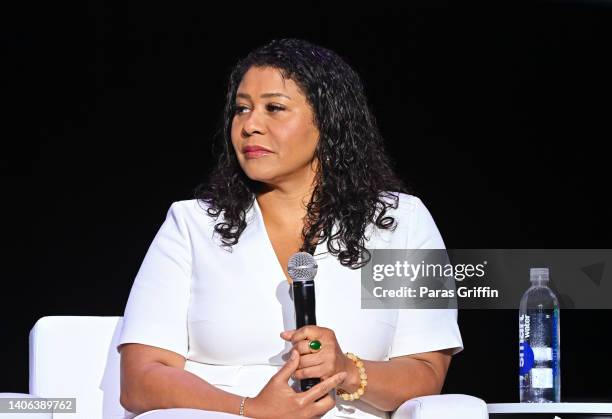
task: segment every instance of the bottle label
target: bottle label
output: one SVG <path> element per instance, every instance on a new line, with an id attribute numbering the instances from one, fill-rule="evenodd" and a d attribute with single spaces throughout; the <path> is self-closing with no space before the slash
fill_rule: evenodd
<path id="1" fill-rule="evenodd" d="M 534 358 L 534 361 L 551 361 L 553 358 L 552 352 L 553 352 L 551 347 L 532 347 L 533 354 Z"/>
<path id="2" fill-rule="evenodd" d="M 520 342 L 519 345 L 519 361 L 520 375 L 524 375 L 529 373 L 533 367 L 534 361 L 534 353 L 528 342 Z"/>
<path id="3" fill-rule="evenodd" d="M 531 384 L 533 388 L 539 388 L 543 389 L 548 388 L 553 388 L 553 372 L 552 368 L 533 368 L 531 372 Z"/>

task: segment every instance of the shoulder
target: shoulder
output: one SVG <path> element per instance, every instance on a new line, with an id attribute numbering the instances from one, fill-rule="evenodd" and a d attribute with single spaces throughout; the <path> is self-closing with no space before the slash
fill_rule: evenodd
<path id="1" fill-rule="evenodd" d="M 392 235 L 403 237 L 405 248 L 444 248 L 444 243 L 439 232 L 436 224 L 429 210 L 421 199 L 414 195 L 397 192 L 385 192 L 382 199 L 392 204 L 385 215 L 393 217 L 397 224 L 395 229 Z"/>
<path id="2" fill-rule="evenodd" d="M 426 211 L 426 208 L 422 200 L 418 197 L 414 195 L 399 192 L 385 191 L 381 196 L 384 201 L 389 203 L 392 206 L 387 210 L 389 215 L 403 219 L 413 218 L 416 213 L 425 209 Z"/>
<path id="3" fill-rule="evenodd" d="M 173 217 L 172 218 L 188 227 L 194 225 L 198 227 L 214 225 L 215 221 L 214 218 L 209 215 L 207 211 L 209 206 L 206 202 L 196 199 L 190 199 L 186 200 L 174 201 L 170 206 L 167 212 L 167 218 Z"/>
<path id="4" fill-rule="evenodd" d="M 208 204 L 204 201 L 196 199 L 188 199 L 171 202 L 170 208 L 171 210 L 175 210 L 194 213 L 199 211 L 205 214 L 208 208 Z"/>

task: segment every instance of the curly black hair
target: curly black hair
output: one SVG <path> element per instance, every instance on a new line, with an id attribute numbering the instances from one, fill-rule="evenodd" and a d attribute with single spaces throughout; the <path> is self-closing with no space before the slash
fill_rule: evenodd
<path id="1" fill-rule="evenodd" d="M 335 52 L 300 39 L 278 39 L 254 50 L 236 64 L 230 73 L 223 116 L 223 128 L 219 129 L 217 147 L 218 160 L 205 183 L 197 186 L 194 192 L 195 198 L 207 204 L 207 213 L 216 220 L 223 212 L 223 220 L 215 225 L 215 232 L 221 236 L 223 247 L 229 248 L 237 243 L 246 225 L 246 215 L 262 185 L 248 178 L 240 166 L 231 142 L 231 131 L 236 91 L 245 73 L 252 67 L 271 67 L 279 70 L 283 78 L 293 80 L 304 94 L 313 112 L 320 135 L 316 151 L 319 164 L 302 234 L 304 240 L 301 251 L 308 251 L 317 238 L 322 242 L 327 241 L 328 251 L 339 259 L 342 265 L 355 269 L 362 267 L 370 260 L 371 255 L 364 246 L 366 228 L 370 222 L 380 229 L 396 229 L 396 220 L 386 214 L 388 207 L 397 208 L 399 197 L 392 192 L 410 193 L 407 187 L 396 174 L 384 147 L 384 142 L 366 99 L 362 82 L 354 70 Z M 337 221 L 336 232 L 332 228 Z"/>

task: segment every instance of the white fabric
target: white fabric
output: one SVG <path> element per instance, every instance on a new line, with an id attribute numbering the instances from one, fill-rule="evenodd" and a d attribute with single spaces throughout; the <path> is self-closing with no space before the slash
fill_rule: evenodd
<path id="1" fill-rule="evenodd" d="M 134 419 L 206 419 L 236 419 L 240 418 L 243 419 L 248 418 L 244 416 L 222 412 L 210 411 L 186 408 L 173 408 L 169 409 L 158 409 L 143 413 L 135 417 Z"/>
<path id="2" fill-rule="evenodd" d="M 133 284 L 127 304 L 119 343 L 140 343 L 174 351 L 187 359 L 185 369 L 224 390 L 246 396 L 255 396 L 275 372 L 284 364 L 291 346 L 279 337 L 280 331 L 296 328 L 289 285 L 267 234 L 260 209 L 256 200 L 247 213 L 247 226 L 230 253 L 219 246 L 220 240 L 213 232 L 215 220 L 207 215 L 204 203 L 194 200 L 173 202 L 162 225 L 148 250 Z M 393 357 L 454 347 L 455 354 L 463 348 L 455 310 L 405 310 L 361 309 L 361 293 L 360 271 L 346 268 L 327 251 L 326 243 L 319 243 L 314 254 L 319 267 L 316 282 L 317 324 L 334 330 L 342 350 L 353 352 L 367 360 L 387 360 Z M 418 197 L 401 193 L 399 209 L 390 209 L 388 214 L 396 218 L 398 225 L 394 232 L 368 228 L 366 247 L 397 249 L 444 249 L 444 243 L 430 213 Z M 337 405 L 323 417 L 386 418 L 388 414 L 361 401 L 348 402 L 337 397 Z"/>
<path id="3" fill-rule="evenodd" d="M 487 405 L 484 401 L 476 397 L 460 394 L 446 394 L 442 395 L 421 396 L 410 400 L 401 405 L 393 414 L 391 419 L 488 419 Z"/>
<path id="4" fill-rule="evenodd" d="M 472 396 L 460 394 L 448 394 L 444 395 L 421 396 L 405 402 L 391 415 L 391 419 L 488 419 L 487 404 L 482 400 Z M 218 419 L 240 418 L 240 416 L 226 413 L 197 410 L 198 409 L 173 408 L 175 409 L 158 409 L 138 415 L 135 419 Z"/>

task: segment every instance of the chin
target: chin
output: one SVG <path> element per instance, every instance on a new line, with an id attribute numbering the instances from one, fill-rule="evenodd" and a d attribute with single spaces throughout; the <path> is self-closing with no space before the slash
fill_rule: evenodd
<path id="1" fill-rule="evenodd" d="M 245 169 L 245 173 L 249 179 L 259 182 L 264 183 L 272 183 L 276 176 L 275 177 L 276 174 L 268 171 L 250 170 L 246 171 Z"/>

